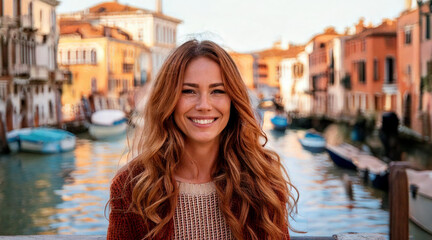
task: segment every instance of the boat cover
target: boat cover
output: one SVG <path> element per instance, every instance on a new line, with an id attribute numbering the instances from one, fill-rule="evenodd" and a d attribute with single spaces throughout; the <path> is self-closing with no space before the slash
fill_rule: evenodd
<path id="1" fill-rule="evenodd" d="M 410 169 L 406 169 L 406 171 L 408 179 L 408 183 L 409 185 L 414 184 L 418 186 L 418 192 L 423 194 L 423 195 L 427 196 L 432 199 L 432 170 L 421 171 L 417 171 Z"/>
<path id="2" fill-rule="evenodd" d="M 124 112 L 120 110 L 111 109 L 107 109 L 105 110 L 101 110 L 96 112 L 91 116 L 91 120 L 93 124 L 109 126 L 119 124 L 126 121 L 125 114 Z"/>

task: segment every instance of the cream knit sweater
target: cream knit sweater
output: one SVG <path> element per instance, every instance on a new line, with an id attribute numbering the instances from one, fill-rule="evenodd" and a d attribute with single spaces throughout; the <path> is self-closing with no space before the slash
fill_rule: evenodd
<path id="1" fill-rule="evenodd" d="M 216 185 L 212 182 L 201 184 L 196 184 L 181 182 L 179 182 L 179 196 L 174 217 L 174 239 L 222 239 L 233 239 L 230 229 L 226 222 L 222 212 L 219 206 L 219 199 L 216 192 Z"/>

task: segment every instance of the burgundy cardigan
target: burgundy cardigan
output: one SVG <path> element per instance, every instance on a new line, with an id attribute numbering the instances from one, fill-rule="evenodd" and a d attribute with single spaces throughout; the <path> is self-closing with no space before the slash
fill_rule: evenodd
<path id="1" fill-rule="evenodd" d="M 124 185 L 128 179 L 129 170 L 121 170 L 114 178 L 111 187 L 109 223 L 107 234 L 107 240 L 132 240 L 143 239 L 148 232 L 148 230 L 143 219 L 140 215 L 130 212 L 126 212 L 131 202 L 132 188 L 131 184 L 128 184 L 125 189 Z M 156 239 L 173 239 L 174 229 L 173 219 L 168 223 L 170 230 L 160 234 Z M 257 232 L 259 239 L 264 239 L 263 232 Z M 288 230 L 287 228 L 285 240 L 289 240 L 290 238 Z M 246 235 L 244 239 L 250 239 Z M 151 228 L 155 226 L 150 226 Z"/>

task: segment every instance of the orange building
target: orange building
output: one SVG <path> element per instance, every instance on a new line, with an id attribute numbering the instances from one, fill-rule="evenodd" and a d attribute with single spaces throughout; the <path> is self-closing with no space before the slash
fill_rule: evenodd
<path id="1" fill-rule="evenodd" d="M 414 10 L 408 10 L 402 13 L 397 20 L 397 56 L 398 54 L 397 69 L 399 78 L 398 87 L 401 99 L 400 100 L 400 107 L 397 112 L 402 124 L 413 129 L 416 132 L 421 133 L 421 127 L 420 120 L 418 117 L 418 111 L 420 103 L 421 92 L 420 91 L 420 68 L 419 70 L 420 52 L 419 29 L 418 22 L 419 18 L 418 13 L 418 9 Z"/>
<path id="2" fill-rule="evenodd" d="M 312 46 L 312 51 L 309 56 L 309 68 L 310 84 L 313 95 L 313 107 L 315 114 L 320 115 L 325 115 L 327 112 L 327 88 L 329 81 L 329 68 L 332 61 L 331 55 L 329 54 L 330 50 L 329 46 L 332 40 L 340 35 L 332 28 L 326 28 L 324 33 L 316 35 L 311 39 L 307 45 Z"/>
<path id="3" fill-rule="evenodd" d="M 304 49 L 304 46 L 289 45 L 283 48 L 280 42 L 276 42 L 273 47 L 273 48 L 254 53 L 254 57 L 255 55 L 254 63 L 255 83 L 260 86 L 265 86 L 276 89 L 280 88 L 279 78 L 280 80 L 280 65 L 282 60 L 287 57 L 291 56 L 294 52 L 298 53 Z"/>
<path id="4" fill-rule="evenodd" d="M 94 106 L 95 110 L 103 108 L 120 108 L 126 111 L 125 106 L 119 106 L 119 96 L 122 95 L 132 93 L 135 87 L 144 84 L 151 76 L 151 68 L 152 64 L 150 50 L 142 43 L 132 41 L 130 35 L 118 28 L 99 25 L 94 26 L 87 22 L 62 20 L 60 23 L 60 37 L 58 51 L 58 64 L 64 68 L 68 69 L 72 74 L 71 81 L 64 84 L 63 89 L 62 101 L 65 115 L 75 105 L 79 105 L 82 96 L 87 97 L 91 95 L 103 95 L 107 101 L 100 101 Z"/>
<path id="5" fill-rule="evenodd" d="M 254 60 L 252 54 L 243 53 L 231 52 L 230 51 L 230 55 L 233 59 L 239 70 L 243 80 L 248 88 L 252 89 L 255 87 L 254 84 L 253 66 Z"/>
<path id="6" fill-rule="evenodd" d="M 398 94 L 396 64 L 397 55 L 396 48 L 396 21 L 385 19 L 378 27 L 365 27 L 362 20 L 356 25 L 356 34 L 346 40 L 345 49 L 345 67 L 347 75 L 345 78 L 350 82 L 351 88 L 350 92 L 346 96 L 348 111 L 351 115 L 356 115 L 359 111 L 363 113 L 380 115 L 381 111 L 396 111 L 397 107 L 397 98 Z"/>

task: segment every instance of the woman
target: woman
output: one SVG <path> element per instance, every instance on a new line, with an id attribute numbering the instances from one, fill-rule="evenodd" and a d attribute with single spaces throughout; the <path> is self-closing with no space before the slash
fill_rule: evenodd
<path id="1" fill-rule="evenodd" d="M 277 154 L 263 147 L 262 143 L 268 140 L 256 121 L 248 96 L 246 87 L 235 64 L 227 52 L 213 42 L 192 40 L 181 45 L 168 57 L 155 81 L 144 110 L 144 121 L 143 130 L 138 132 L 139 140 L 135 141 L 135 149 L 139 149 L 137 156 L 118 172 L 111 185 L 110 214 L 109 218 L 108 239 L 289 239 L 289 224 L 288 219 L 296 205 L 297 200 L 291 191 L 296 190 L 291 184 Z"/>

